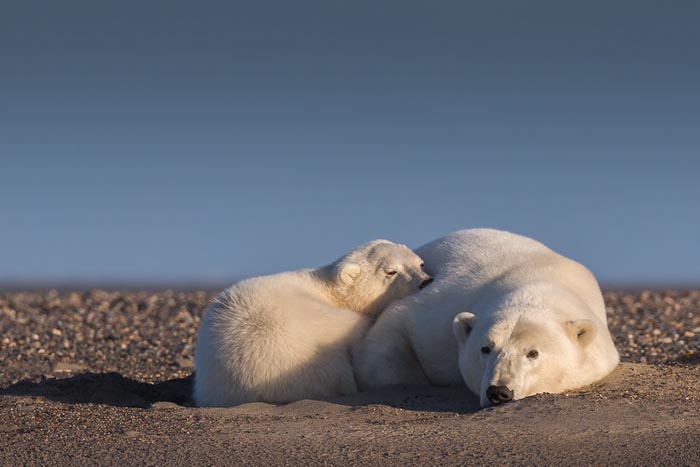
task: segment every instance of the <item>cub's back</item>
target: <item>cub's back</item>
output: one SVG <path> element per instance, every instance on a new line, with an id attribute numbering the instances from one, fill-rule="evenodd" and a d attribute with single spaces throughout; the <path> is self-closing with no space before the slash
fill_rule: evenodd
<path id="1" fill-rule="evenodd" d="M 246 334 L 252 332 L 263 335 L 276 334 L 296 342 L 295 345 L 303 345 L 309 341 L 317 343 L 335 342 L 348 338 L 348 331 L 363 321 L 363 316 L 349 310 L 336 307 L 328 301 L 323 289 L 305 270 L 258 277 L 242 281 L 223 292 L 218 300 L 219 304 L 210 311 L 219 315 L 216 319 L 221 327 L 229 331 L 229 339 L 233 339 L 235 334 Z"/>

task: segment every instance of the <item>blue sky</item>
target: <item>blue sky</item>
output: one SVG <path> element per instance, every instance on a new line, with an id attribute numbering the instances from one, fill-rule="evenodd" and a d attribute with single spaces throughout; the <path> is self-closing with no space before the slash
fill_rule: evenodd
<path id="1" fill-rule="evenodd" d="M 258 2 L 254 5 L 236 2 L 22 2 L 2 8 L 0 31 L 0 283 L 41 281 L 70 282 L 225 282 L 236 277 L 325 264 L 356 245 L 379 236 L 415 246 L 459 228 L 491 226 L 529 235 L 588 265 L 604 283 L 700 283 L 700 108 L 699 5 L 691 1 L 535 2 Z"/>

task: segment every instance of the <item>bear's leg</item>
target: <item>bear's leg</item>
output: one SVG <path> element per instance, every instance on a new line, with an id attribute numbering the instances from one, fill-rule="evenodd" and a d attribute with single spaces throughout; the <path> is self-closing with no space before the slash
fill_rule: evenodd
<path id="1" fill-rule="evenodd" d="M 396 313 L 384 313 L 363 339 L 356 345 L 353 352 L 353 364 L 358 385 L 361 390 L 393 384 L 425 384 L 429 383 L 415 354 L 405 328 L 405 321 Z"/>
<path id="2" fill-rule="evenodd" d="M 350 360 L 348 351 L 348 358 L 340 368 L 338 368 L 338 382 L 337 391 L 338 395 L 348 395 L 358 393 L 358 387 Z"/>

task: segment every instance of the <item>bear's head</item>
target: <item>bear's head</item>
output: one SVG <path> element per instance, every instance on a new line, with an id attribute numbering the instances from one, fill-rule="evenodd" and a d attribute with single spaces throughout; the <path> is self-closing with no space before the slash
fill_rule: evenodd
<path id="1" fill-rule="evenodd" d="M 355 249 L 331 265 L 336 292 L 344 306 L 369 316 L 375 316 L 391 302 L 402 298 L 421 289 L 432 281 L 431 277 L 423 271 L 424 265 L 422 259 L 406 246 L 383 240 L 374 240 Z"/>
<path id="2" fill-rule="evenodd" d="M 593 382 L 596 354 L 590 349 L 598 331 L 594 321 L 588 319 L 568 320 L 546 319 L 535 319 L 539 314 L 519 314 L 520 318 L 489 323 L 468 312 L 461 312 L 453 320 L 453 331 L 459 345 L 459 367 L 466 384 L 473 393 L 479 395 L 481 406 L 485 407 L 523 398 L 539 393 L 558 393 Z"/>

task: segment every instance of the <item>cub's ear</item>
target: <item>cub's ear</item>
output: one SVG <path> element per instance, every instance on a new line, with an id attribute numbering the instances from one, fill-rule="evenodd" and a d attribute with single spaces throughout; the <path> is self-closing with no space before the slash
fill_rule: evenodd
<path id="1" fill-rule="evenodd" d="M 596 327 L 593 321 L 586 319 L 582 319 L 578 320 L 568 321 L 563 324 L 570 338 L 577 341 L 584 348 L 591 343 L 595 336 L 597 331 Z"/>
<path id="2" fill-rule="evenodd" d="M 353 285 L 355 280 L 361 273 L 361 268 L 359 264 L 353 263 L 345 263 L 340 265 L 337 269 L 337 277 L 340 282 L 345 285 L 349 287 Z"/>
<path id="3" fill-rule="evenodd" d="M 473 327 L 475 320 L 475 315 L 471 313 L 467 312 L 461 312 L 454 317 L 452 325 L 453 332 L 458 342 L 461 344 L 465 342 Z"/>

